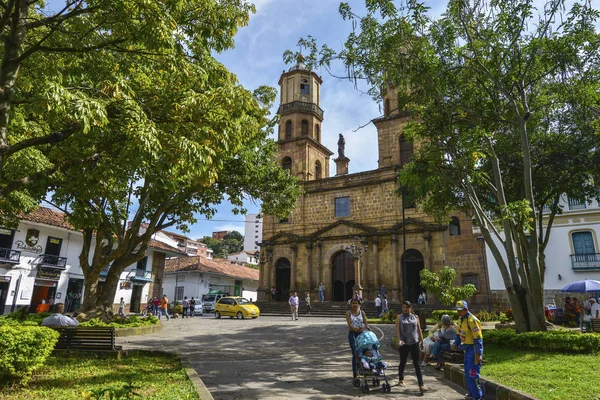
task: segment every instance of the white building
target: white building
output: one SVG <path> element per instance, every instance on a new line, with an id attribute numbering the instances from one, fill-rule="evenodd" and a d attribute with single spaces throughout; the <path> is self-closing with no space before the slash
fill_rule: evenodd
<path id="1" fill-rule="evenodd" d="M 546 270 L 545 275 L 545 297 L 546 303 L 550 303 L 554 300 L 558 304 L 562 304 L 562 298 L 568 294 L 561 294 L 561 289 L 571 282 L 587 279 L 600 280 L 600 248 L 598 240 L 600 233 L 600 205 L 597 198 L 585 203 L 570 199 L 563 195 L 560 202 L 563 210 L 562 214 L 556 216 L 550 233 L 550 238 L 545 251 Z M 487 260 L 488 264 L 491 290 L 505 293 L 505 287 L 496 261 L 486 246 Z M 547 223 L 547 213 L 546 215 L 544 223 Z M 505 257 L 502 247 L 499 246 Z"/>
<path id="2" fill-rule="evenodd" d="M 243 251 L 236 253 L 231 254 L 226 257 L 228 260 L 244 264 L 258 265 L 259 261 L 258 259 L 259 255 L 258 250 L 252 251 L 243 250 Z"/>
<path id="3" fill-rule="evenodd" d="M 163 291 L 169 299 L 181 300 L 184 296 L 202 299 L 210 291 L 217 291 L 256 300 L 259 275 L 258 269 L 246 267 L 221 259 L 208 260 L 202 257 L 190 257 L 174 258 L 167 260 L 164 276 Z"/>
<path id="4" fill-rule="evenodd" d="M 84 292 L 84 276 L 79 264 L 79 257 L 83 244 L 83 235 L 74 229 L 64 218 L 64 213 L 47 208 L 42 207 L 22 218 L 17 229 L 0 228 L 0 313 L 4 314 L 23 306 L 28 306 L 30 312 L 47 311 L 51 303 L 64 303 L 68 312 L 74 311 L 80 306 Z M 177 249 L 157 240 L 152 240 L 146 253 L 146 257 L 122 272 L 115 298 L 116 305 L 123 296 L 129 312 L 139 312 L 140 305 L 145 303 L 153 286 L 159 286 L 167 255 L 177 254 Z M 100 274 L 100 282 L 108 274 L 109 265 Z"/>
<path id="5" fill-rule="evenodd" d="M 245 226 L 244 245 L 243 250 L 254 252 L 258 251 L 259 249 L 258 243 L 262 242 L 262 233 L 263 219 L 257 214 L 247 214 L 245 220 Z"/>

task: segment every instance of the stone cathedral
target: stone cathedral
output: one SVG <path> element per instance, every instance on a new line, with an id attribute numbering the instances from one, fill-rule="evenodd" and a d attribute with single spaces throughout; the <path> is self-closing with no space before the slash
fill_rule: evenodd
<path id="1" fill-rule="evenodd" d="M 412 152 L 412 145 L 403 139 L 403 128 L 409 120 L 408 113 L 399 112 L 396 91 L 390 88 L 384 97 L 384 115 L 373 120 L 378 132 L 378 169 L 348 174 L 349 160 L 344 153 L 344 138 L 339 136 L 335 176 L 329 176 L 329 162 L 334 153 L 322 144 L 324 112 L 320 107 L 322 78 L 299 63 L 281 74 L 279 82 L 280 92 L 278 147 L 278 163 L 301 181 L 303 192 L 294 210 L 284 221 L 268 215 L 264 216 L 258 300 L 271 300 L 270 287 L 276 287 L 276 300 L 287 301 L 290 290 L 297 290 L 300 296 L 308 290 L 316 300 L 319 282 L 324 283 L 326 301 L 345 301 L 351 297 L 353 285 L 361 283 L 363 298 L 372 300 L 384 284 L 391 302 L 407 300 L 416 303 L 420 291 L 419 271 L 425 268 L 434 272 L 447 265 L 457 270 L 457 284 L 474 283 L 479 291 L 471 300 L 480 306 L 484 306 L 488 285 L 483 266 L 485 261 L 470 219 L 464 214 L 456 213 L 446 225 L 440 225 L 409 203 L 403 208 L 396 179 L 398 172 Z M 352 253 L 352 245 L 363 250 L 362 254 Z"/>

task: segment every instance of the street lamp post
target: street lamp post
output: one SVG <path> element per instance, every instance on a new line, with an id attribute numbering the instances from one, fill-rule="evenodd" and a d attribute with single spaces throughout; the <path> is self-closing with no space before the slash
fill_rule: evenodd
<path id="1" fill-rule="evenodd" d="M 360 297 L 362 298 L 362 291 L 363 289 L 361 285 L 361 269 L 360 260 L 363 254 L 366 254 L 368 250 L 368 246 L 365 241 L 361 241 L 361 240 L 357 235 L 353 239 L 353 243 L 349 245 L 346 245 L 345 250 L 352 255 L 354 260 L 355 280 L 355 287 L 358 292 Z"/>
<path id="2" fill-rule="evenodd" d="M 481 249 L 482 259 L 484 270 L 485 277 L 486 281 L 486 288 L 487 296 L 488 310 L 491 314 L 491 306 L 490 289 L 488 272 L 487 263 L 485 255 L 485 239 L 483 236 L 479 236 L 476 238 Z"/>

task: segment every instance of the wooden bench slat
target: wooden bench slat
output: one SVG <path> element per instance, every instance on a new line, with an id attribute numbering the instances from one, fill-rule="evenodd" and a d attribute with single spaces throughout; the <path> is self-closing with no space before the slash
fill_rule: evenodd
<path id="1" fill-rule="evenodd" d="M 121 346 L 115 346 L 115 329 L 111 327 L 56 327 L 55 329 L 61 334 L 55 348 L 61 350 L 107 350 L 112 351 L 121 349 Z"/>

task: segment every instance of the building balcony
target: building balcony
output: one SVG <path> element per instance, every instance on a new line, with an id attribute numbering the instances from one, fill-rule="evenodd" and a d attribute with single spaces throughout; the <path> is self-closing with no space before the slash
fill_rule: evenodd
<path id="1" fill-rule="evenodd" d="M 586 209 L 586 203 L 572 198 L 568 198 L 568 204 L 569 210 L 577 210 Z"/>
<path id="2" fill-rule="evenodd" d="M 293 112 L 301 112 L 312 113 L 316 115 L 320 118 L 323 119 L 324 112 L 320 107 L 313 103 L 303 102 L 298 101 L 294 101 L 290 103 L 281 104 L 278 110 L 278 114 L 282 115 Z"/>
<path id="3" fill-rule="evenodd" d="M 21 251 L 8 249 L 4 248 L 0 248 L 0 263 L 5 264 L 18 264 L 20 263 L 20 259 Z"/>
<path id="4" fill-rule="evenodd" d="M 152 271 L 140 269 L 135 269 L 130 275 L 130 280 L 134 281 L 145 282 L 152 282 Z"/>
<path id="5" fill-rule="evenodd" d="M 62 269 L 66 269 L 67 258 L 65 257 L 61 257 L 53 255 L 43 254 L 40 258 L 40 265 L 51 268 Z"/>
<path id="6" fill-rule="evenodd" d="M 577 271 L 600 271 L 600 254 L 596 253 L 597 254 L 583 254 L 571 255 L 572 270 Z"/>

